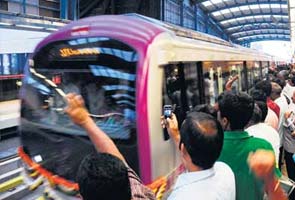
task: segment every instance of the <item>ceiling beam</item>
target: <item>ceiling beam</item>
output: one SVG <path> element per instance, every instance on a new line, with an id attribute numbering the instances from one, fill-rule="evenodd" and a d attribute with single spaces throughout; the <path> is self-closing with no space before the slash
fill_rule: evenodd
<path id="1" fill-rule="evenodd" d="M 251 35 L 237 38 L 234 39 L 235 41 L 240 42 L 253 39 L 260 38 L 279 38 L 288 39 L 289 42 L 290 40 L 290 35 L 286 34 L 255 34 Z"/>
<path id="2" fill-rule="evenodd" d="M 207 7 L 202 5 L 202 7 L 204 7 L 207 11 L 211 13 L 216 11 L 220 11 L 226 9 L 238 8 L 242 6 L 260 5 L 268 5 L 277 4 L 284 5 L 288 5 L 287 2 L 283 3 L 284 2 L 259 2 L 261 3 L 254 2 L 246 3 L 248 2 L 244 2 L 242 3 L 238 3 L 231 6 L 226 6 L 226 3 L 224 7 L 218 6 L 219 7 L 215 6 L 214 5 L 214 9 L 207 9 Z M 271 6 L 270 9 L 272 9 Z M 221 5 L 220 3 L 219 5 Z"/>
<path id="3" fill-rule="evenodd" d="M 258 22 L 260 23 L 251 23 L 243 25 L 232 26 L 225 29 L 226 32 L 230 34 L 236 32 L 240 30 L 250 30 L 254 28 L 252 27 L 261 29 L 266 28 L 273 28 L 288 29 L 289 31 L 290 27 L 288 23 L 280 23 L 276 24 L 272 23 Z M 228 30 L 229 29 L 231 30 Z"/>
<path id="4" fill-rule="evenodd" d="M 260 12 L 256 13 L 245 14 L 241 13 L 242 14 L 235 14 L 239 12 L 239 11 L 235 12 L 233 12 L 233 16 L 231 17 L 226 17 L 225 15 L 221 15 L 225 18 L 219 21 L 221 22 L 222 21 L 238 18 L 251 16 L 264 15 L 269 15 L 273 16 L 271 15 L 280 16 L 288 16 L 288 13 L 282 13 L 266 12 L 268 13 L 264 12 Z M 212 16 L 216 19 L 216 18 L 218 18 L 213 15 Z M 230 14 L 229 12 L 228 14 Z"/>
<path id="5" fill-rule="evenodd" d="M 236 41 L 236 43 L 240 44 L 245 43 L 257 42 L 262 41 L 288 41 L 289 43 L 290 39 L 286 38 L 277 38 L 265 37 L 263 38 L 257 38 L 245 40 L 240 41 Z"/>
<path id="6" fill-rule="evenodd" d="M 287 34 L 290 34 L 290 30 L 288 29 L 283 29 L 269 28 L 266 28 L 262 29 L 254 29 L 246 30 L 238 32 L 235 32 L 231 33 L 231 37 L 235 37 L 235 34 L 241 34 L 253 31 L 257 31 L 266 30 L 264 31 L 269 30 L 284 31 L 288 31 L 289 33 Z M 276 34 L 281 34 L 279 33 L 273 33 Z"/>
<path id="7" fill-rule="evenodd" d="M 239 23 L 235 25 L 230 25 L 228 26 L 222 25 L 223 28 L 226 29 L 237 26 L 243 26 L 251 24 L 264 23 L 268 23 L 277 24 L 275 23 L 270 19 L 265 20 L 265 18 L 263 22 L 245 22 L 241 23 L 237 22 Z M 289 22 L 288 20 L 284 21 L 285 20 L 280 20 L 276 23 L 281 24 L 288 24 L 289 26 Z"/>

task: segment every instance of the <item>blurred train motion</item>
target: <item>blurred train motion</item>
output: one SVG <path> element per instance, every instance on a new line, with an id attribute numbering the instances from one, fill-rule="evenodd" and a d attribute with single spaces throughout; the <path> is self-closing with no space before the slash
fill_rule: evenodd
<path id="1" fill-rule="evenodd" d="M 153 182 L 158 176 L 165 176 L 173 171 L 180 163 L 174 146 L 161 127 L 159 119 L 163 112 L 162 107 L 166 104 L 174 105 L 177 117 L 181 121 L 190 110 L 195 106 L 202 103 L 214 103 L 217 95 L 224 90 L 224 85 L 229 77 L 239 75 L 239 81 L 233 85 L 234 90 L 246 91 L 251 88 L 255 80 L 262 79 L 267 76 L 267 68 L 274 62 L 272 57 L 257 51 L 232 44 L 218 38 L 135 14 L 128 15 L 100 16 L 87 18 L 71 23 L 44 39 L 36 48 L 26 68 L 20 95 L 21 99 L 21 125 L 20 129 L 23 148 L 20 148 L 20 154 L 24 162 L 31 167 L 38 163 L 36 170 L 57 186 L 77 189 L 75 182 L 75 176 L 79 165 L 84 156 L 95 150 L 85 132 L 79 127 L 73 124 L 63 111 L 66 104 L 64 97 L 65 93 L 73 92 L 81 94 L 85 100 L 85 104 L 98 126 L 112 138 L 132 168 L 136 170 L 146 184 Z"/>
<path id="2" fill-rule="evenodd" d="M 19 117 L 20 103 L 18 99 L 18 94 L 23 74 L 24 67 L 26 63 L 30 53 L 32 53 L 35 47 L 40 41 L 42 39 L 50 33 L 27 31 L 16 30 L 6 29 L 0 29 L 1 35 L 5 35 L 5 40 L 0 40 L 0 137 L 15 131 L 17 126 L 19 125 Z"/>

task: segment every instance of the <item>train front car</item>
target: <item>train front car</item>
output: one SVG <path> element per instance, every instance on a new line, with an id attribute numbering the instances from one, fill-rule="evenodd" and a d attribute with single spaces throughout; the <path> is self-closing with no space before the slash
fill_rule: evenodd
<path id="1" fill-rule="evenodd" d="M 144 61 L 148 46 L 156 35 L 163 30 L 152 28 L 149 24 L 139 20 L 130 21 L 128 16 L 104 16 L 89 18 L 75 22 L 48 37 L 38 45 L 27 69 L 21 92 L 22 103 L 21 112 L 21 137 L 23 148 L 20 149 L 20 154 L 24 161 L 32 167 L 37 165 L 36 170 L 55 184 L 77 189 L 77 184 L 74 183 L 77 170 L 82 159 L 88 154 L 95 151 L 94 147 L 83 129 L 75 125 L 63 111 L 66 106 L 65 94 L 72 92 L 81 94 L 89 111 L 95 122 L 105 133 L 113 139 L 131 167 L 136 170 L 147 183 L 151 180 L 150 152 L 147 120 L 146 97 L 147 62 Z"/>

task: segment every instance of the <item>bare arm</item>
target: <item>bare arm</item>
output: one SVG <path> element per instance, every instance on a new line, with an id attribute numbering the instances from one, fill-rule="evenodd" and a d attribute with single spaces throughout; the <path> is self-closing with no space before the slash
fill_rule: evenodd
<path id="1" fill-rule="evenodd" d="M 225 86 L 226 91 L 231 91 L 232 89 L 232 84 L 240 77 L 237 75 L 233 77 L 230 77 Z"/>
<path id="2" fill-rule="evenodd" d="M 273 152 L 271 151 L 263 150 L 259 150 L 254 153 L 250 155 L 249 154 L 248 162 L 249 166 L 256 176 L 264 180 L 265 186 L 265 190 L 268 196 L 268 200 L 286 200 L 288 199 L 286 195 L 281 187 L 279 183 L 279 180 L 275 177 L 274 173 L 275 163 L 275 157 Z"/>
<path id="3" fill-rule="evenodd" d="M 84 101 L 80 95 L 70 93 L 66 96 L 68 104 L 67 109 L 66 107 L 65 111 L 69 116 L 74 123 L 84 128 L 88 134 L 97 151 L 104 153 L 108 153 L 113 155 L 125 162 L 125 160 L 123 156 L 119 151 L 115 144 L 114 143 L 95 123 L 89 115 L 89 114 L 84 105 Z"/>
<path id="4" fill-rule="evenodd" d="M 165 119 L 163 115 L 161 118 L 161 124 L 164 129 L 166 127 L 168 132 L 170 136 L 173 140 L 175 144 L 177 149 L 178 149 L 180 140 L 180 133 L 178 127 L 178 122 L 175 114 L 173 112 L 171 118 L 169 118 Z"/>

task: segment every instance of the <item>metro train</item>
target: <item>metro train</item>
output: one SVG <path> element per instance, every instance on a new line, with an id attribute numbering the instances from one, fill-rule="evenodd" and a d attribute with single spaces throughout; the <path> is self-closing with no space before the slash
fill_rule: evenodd
<path id="1" fill-rule="evenodd" d="M 59 186 L 78 189 L 75 178 L 78 167 L 84 156 L 95 150 L 84 130 L 73 124 L 63 110 L 66 106 L 64 95 L 70 92 L 81 94 L 85 100 L 85 104 L 97 125 L 112 138 L 126 159 L 129 165 L 138 173 L 145 184 L 151 183 L 159 177 L 169 175 L 180 163 L 177 151 L 172 142 L 161 127 L 160 120 L 164 105 L 174 105 L 175 113 L 180 121 L 184 119 L 186 113 L 201 103 L 214 103 L 216 98 L 224 89 L 224 85 L 230 76 L 239 75 L 239 80 L 232 87 L 237 90 L 246 91 L 252 86 L 255 79 L 261 79 L 267 77 L 267 69 L 273 62 L 273 57 L 263 53 L 236 45 L 213 36 L 197 32 L 136 14 L 89 17 L 73 22 L 47 37 L 38 44 L 25 70 L 25 75 L 20 93 L 21 101 L 21 124 L 20 128 L 22 143 L 22 147 L 19 152 L 24 162 L 49 179 L 51 183 Z"/>

